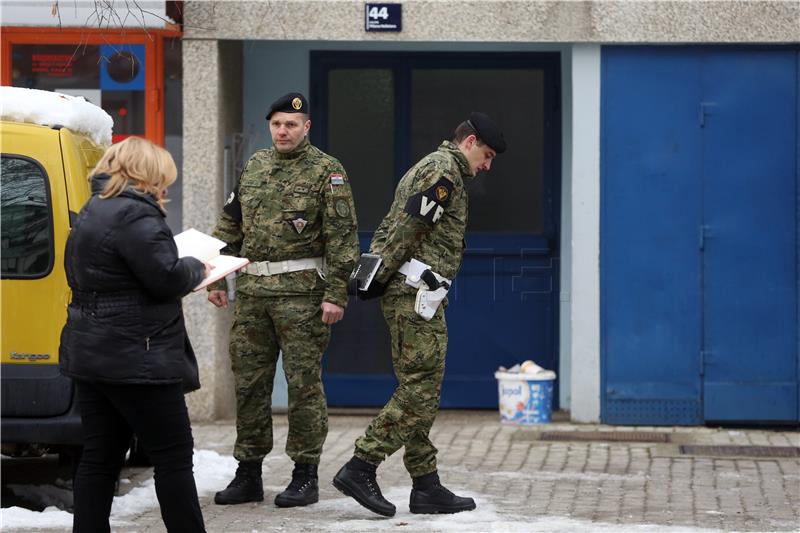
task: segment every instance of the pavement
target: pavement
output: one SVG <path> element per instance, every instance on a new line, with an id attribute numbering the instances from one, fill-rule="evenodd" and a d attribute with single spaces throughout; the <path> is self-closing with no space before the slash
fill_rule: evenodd
<path id="1" fill-rule="evenodd" d="M 378 468 L 378 481 L 388 499 L 397 505 L 398 515 L 389 519 L 374 515 L 337 491 L 330 483 L 335 473 L 352 455 L 354 442 L 371 419 L 367 414 L 333 413 L 320 467 L 320 503 L 305 508 L 279 509 L 273 505 L 274 496 L 289 482 L 292 464 L 283 451 L 288 428 L 285 415 L 275 415 L 275 449 L 264 461 L 265 502 L 230 506 L 214 505 L 212 489 L 201 493 L 201 503 L 208 532 L 369 531 L 431 532 L 436 531 L 648 531 L 799 531 L 800 521 L 800 433 L 795 429 L 713 428 L 705 427 L 633 427 L 561 422 L 524 427 L 502 425 L 495 411 L 441 411 L 430 435 L 439 452 L 439 470 L 443 483 L 456 493 L 475 497 L 478 510 L 456 515 L 412 515 L 407 509 L 411 483 L 398 452 Z M 233 421 L 193 424 L 195 448 L 231 456 L 235 434 Z M 113 531 L 161 532 L 165 530 L 156 506 L 128 518 Z M 124 492 L 151 482 L 152 468 L 123 470 L 131 482 L 122 486 Z M 230 480 L 234 467 L 228 472 L 215 472 L 221 479 Z M 688 449 L 689 445 L 716 446 L 712 449 Z M 226 480 L 213 490 L 225 488 Z M 775 451 L 788 456 L 773 457 Z"/>

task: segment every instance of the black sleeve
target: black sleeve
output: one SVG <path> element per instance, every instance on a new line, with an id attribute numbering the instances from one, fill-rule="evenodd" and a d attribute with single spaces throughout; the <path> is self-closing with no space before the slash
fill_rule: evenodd
<path id="1" fill-rule="evenodd" d="M 134 275 L 151 295 L 155 299 L 164 301 L 183 297 L 201 282 L 204 276 L 205 268 L 202 262 L 192 257 L 179 258 L 176 245 L 172 233 L 162 217 L 156 213 L 143 215 L 132 219 L 125 218 L 118 230 L 116 244 L 118 251 Z"/>
<path id="2" fill-rule="evenodd" d="M 242 212 L 239 197 L 239 185 L 241 178 L 236 184 L 223 207 L 223 211 L 236 222 L 241 223 L 242 221 Z"/>

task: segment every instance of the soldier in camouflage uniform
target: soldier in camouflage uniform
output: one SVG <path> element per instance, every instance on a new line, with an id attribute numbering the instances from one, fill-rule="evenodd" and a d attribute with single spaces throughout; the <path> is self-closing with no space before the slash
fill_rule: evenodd
<path id="1" fill-rule="evenodd" d="M 230 347 L 237 402 L 237 438 L 233 454 L 240 464 L 231 485 L 215 495 L 216 504 L 231 504 L 263 500 L 262 460 L 273 449 L 271 398 L 278 354 L 281 350 L 289 395 L 289 430 L 285 451 L 295 463 L 291 484 L 274 501 L 283 508 L 318 502 L 317 470 L 328 427 L 326 400 L 321 379 L 321 357 L 328 344 L 331 325 L 342 318 L 347 301 L 346 282 L 359 254 L 355 208 L 347 177 L 340 162 L 311 145 L 306 138 L 310 125 L 307 100 L 299 93 L 290 93 L 273 103 L 266 116 L 275 147 L 256 152 L 247 163 L 234 194 L 230 197 L 213 235 L 227 243 L 226 252 L 252 261 L 236 281 L 237 298 Z M 220 307 L 227 307 L 227 293 L 218 284 L 209 294 L 209 301 Z"/>
<path id="2" fill-rule="evenodd" d="M 447 330 L 444 312 L 445 300 L 430 318 L 422 316 L 414 309 L 419 291 L 407 283 L 407 278 L 418 281 L 407 269 L 412 258 L 425 263 L 437 277 L 420 290 L 435 289 L 443 279 L 452 280 L 458 272 L 464 250 L 464 236 L 467 225 L 468 201 L 465 181 L 473 178 L 478 171 L 489 169 L 495 155 L 505 150 L 505 142 L 500 131 L 484 113 L 472 113 L 469 119 L 456 128 L 453 141 L 444 141 L 435 152 L 425 157 L 407 172 L 398 184 L 393 204 L 373 237 L 370 252 L 382 256 L 383 264 L 367 291 L 358 291 L 362 299 L 382 295 L 381 306 L 391 334 L 393 367 L 399 384 L 391 399 L 367 427 L 365 435 L 355 441 L 355 455 L 337 474 L 333 482 L 338 489 L 372 511 L 385 516 L 394 516 L 395 506 L 383 498 L 376 481 L 376 468 L 385 458 L 405 446 L 404 463 L 412 478 L 413 486 L 410 499 L 411 513 L 451 513 L 475 509 L 475 502 L 470 498 L 458 497 L 441 485 L 437 474 L 436 449 L 429 439 L 429 433 L 438 410 L 447 348 Z"/>

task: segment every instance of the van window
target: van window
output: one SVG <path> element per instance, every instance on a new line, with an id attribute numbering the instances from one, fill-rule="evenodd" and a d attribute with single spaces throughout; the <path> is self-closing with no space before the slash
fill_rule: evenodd
<path id="1" fill-rule="evenodd" d="M 54 260 L 53 241 L 50 217 L 50 206 L 46 176 L 42 168 L 35 162 L 27 158 L 3 155 L 1 160 L 0 177 L 0 270 L 3 278 L 34 278 L 43 277 L 51 271 Z"/>

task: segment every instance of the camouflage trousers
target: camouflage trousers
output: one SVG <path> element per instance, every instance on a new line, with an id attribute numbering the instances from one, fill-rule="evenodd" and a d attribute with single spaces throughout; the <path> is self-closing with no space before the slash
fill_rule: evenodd
<path id="1" fill-rule="evenodd" d="M 398 381 L 398 386 L 390 400 L 368 426 L 364 435 L 355 441 L 355 456 L 376 465 L 404 446 L 404 465 L 413 478 L 435 471 L 437 450 L 428 437 L 439 408 L 441 388 L 444 371 L 447 346 L 447 329 L 444 314 L 444 306 L 440 306 L 433 318 L 427 322 L 414 312 L 415 295 L 406 294 L 386 294 L 381 301 L 383 312 L 391 334 L 393 367 Z"/>
<path id="2" fill-rule="evenodd" d="M 329 342 L 330 328 L 321 321 L 321 295 L 313 295 L 278 297 L 259 297 L 238 293 L 235 305 L 235 319 L 231 334 L 230 350 L 237 405 L 237 436 L 233 456 L 240 461 L 262 460 L 273 449 L 273 435 L 271 405 L 274 379 L 279 352 L 282 352 L 284 369 L 288 386 L 288 416 L 289 428 L 285 451 L 294 462 L 318 464 L 328 429 L 327 405 L 321 378 L 321 357 Z"/>

